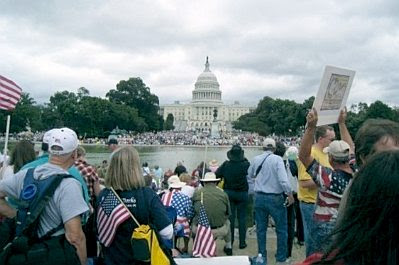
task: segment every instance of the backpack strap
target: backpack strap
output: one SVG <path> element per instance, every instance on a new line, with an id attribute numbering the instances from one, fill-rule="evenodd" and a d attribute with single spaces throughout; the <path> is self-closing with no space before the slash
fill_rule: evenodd
<path id="1" fill-rule="evenodd" d="M 18 209 L 16 220 L 16 237 L 26 234 L 30 237 L 37 238 L 37 230 L 39 223 L 39 218 L 45 207 L 53 196 L 55 191 L 63 179 L 71 176 L 67 174 L 58 174 L 50 176 L 45 179 L 35 179 L 33 176 L 34 168 L 28 170 L 25 176 L 23 188 L 20 195 L 20 206 Z M 51 230 L 52 234 L 60 229 L 60 225 L 56 228 Z"/>
<path id="2" fill-rule="evenodd" d="M 270 154 L 266 155 L 266 156 L 262 162 L 258 167 L 256 171 L 256 173 L 254 177 L 252 178 L 256 178 L 259 173 L 261 170 L 265 161 L 271 154 Z"/>

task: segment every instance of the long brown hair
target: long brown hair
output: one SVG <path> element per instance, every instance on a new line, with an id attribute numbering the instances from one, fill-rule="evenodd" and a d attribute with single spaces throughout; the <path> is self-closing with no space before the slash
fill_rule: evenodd
<path id="1" fill-rule="evenodd" d="M 26 140 L 20 140 L 16 145 L 13 150 L 11 154 L 10 161 L 10 165 L 14 165 L 13 166 L 14 173 L 18 172 L 24 165 L 32 161 L 36 158 L 34 147 L 32 143 L 30 141 Z"/>
<path id="2" fill-rule="evenodd" d="M 117 190 L 128 190 L 137 189 L 145 186 L 145 181 L 141 169 L 139 155 L 135 148 L 128 146 L 117 149 L 113 154 L 107 171 L 105 181 L 106 187 L 111 187 Z"/>

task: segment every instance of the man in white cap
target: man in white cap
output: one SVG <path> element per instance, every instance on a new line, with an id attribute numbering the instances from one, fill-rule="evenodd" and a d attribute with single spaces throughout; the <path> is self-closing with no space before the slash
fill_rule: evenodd
<path id="1" fill-rule="evenodd" d="M 32 231 L 40 239 L 45 240 L 48 249 L 43 249 L 43 256 L 37 255 L 36 263 L 44 265 L 57 263 L 60 264 L 86 264 L 87 260 L 86 253 L 85 235 L 82 230 L 82 217 L 89 209 L 82 195 L 81 184 L 75 179 L 69 176 L 68 169 L 72 166 L 77 156 L 76 151 L 78 144 L 78 140 L 75 132 L 68 128 L 63 128 L 52 131 L 49 143 L 49 162 L 36 167 L 34 170 L 30 169 L 20 171 L 12 177 L 3 179 L 0 183 L 0 215 L 11 218 L 16 216 L 16 211 L 8 205 L 5 199 L 6 196 L 16 199 L 27 200 L 40 193 L 41 183 L 47 183 L 59 175 L 62 176 L 61 182 L 56 187 L 54 192 L 38 218 L 39 222 L 36 231 Z M 25 178 L 33 178 L 36 186 L 36 190 L 30 185 L 26 185 Z M 21 255 L 27 258 L 26 263 L 30 263 L 30 251 Z M 61 252 L 59 242 L 64 242 L 61 246 Z M 43 200 L 45 197 L 37 197 Z M 13 253 L 10 255 L 16 255 L 19 253 Z"/>
<path id="2" fill-rule="evenodd" d="M 307 116 L 307 127 L 301 143 L 299 154 L 299 158 L 314 182 L 319 187 L 315 210 L 312 221 L 313 227 L 310 236 L 313 240 L 314 247 L 313 252 L 321 251 L 323 246 L 328 244 L 330 239 L 329 234 L 335 226 L 336 220 L 338 213 L 338 208 L 343 194 L 346 187 L 352 178 L 353 171 L 349 163 L 350 157 L 354 155 L 353 148 L 353 142 L 349 132 L 345 133 L 345 131 L 340 128 L 342 140 L 333 140 L 323 151 L 328 155 L 329 163 L 333 169 L 324 166 L 310 155 L 318 118 L 316 110 L 314 108 Z M 341 111 L 340 118 L 341 122 L 344 118 L 346 112 Z"/>
<path id="3" fill-rule="evenodd" d="M 267 262 L 266 237 L 269 215 L 272 216 L 276 226 L 277 242 L 277 249 L 276 258 L 277 264 L 285 264 L 287 257 L 287 242 L 288 238 L 287 227 L 287 211 L 285 206 L 291 205 L 294 201 L 291 184 L 288 178 L 283 160 L 280 156 L 274 154 L 276 147 L 276 143 L 274 139 L 270 138 L 266 138 L 263 143 L 263 147 L 264 153 L 255 157 L 248 169 L 248 179 L 255 179 L 254 189 L 255 193 L 255 199 L 254 206 L 255 212 L 258 252 Z"/>
<path id="4" fill-rule="evenodd" d="M 221 178 L 216 178 L 215 173 L 209 172 L 205 174 L 204 178 L 200 179 L 203 186 L 201 189 L 194 191 L 193 199 L 195 214 L 193 220 L 193 233 L 196 234 L 199 216 L 200 215 L 201 197 L 203 198 L 202 204 L 204 205 L 205 211 L 215 240 L 219 238 L 224 239 L 225 243 L 224 251 L 226 255 L 231 256 L 232 254 L 231 234 L 229 217 L 230 215 L 230 208 L 229 199 L 226 193 L 221 189 L 217 185 Z"/>
<path id="5" fill-rule="evenodd" d="M 55 131 L 60 129 L 51 129 L 44 134 L 42 141 L 42 155 L 36 158 L 37 159 L 25 165 L 20 169 L 22 170 L 31 168 L 35 168 L 48 162 L 49 162 L 49 142 L 51 139 L 51 134 Z M 68 169 L 68 173 L 81 183 L 82 191 L 86 202 L 89 203 L 90 198 L 89 195 L 87 186 L 85 181 L 77 168 L 73 165 L 69 168 Z"/>

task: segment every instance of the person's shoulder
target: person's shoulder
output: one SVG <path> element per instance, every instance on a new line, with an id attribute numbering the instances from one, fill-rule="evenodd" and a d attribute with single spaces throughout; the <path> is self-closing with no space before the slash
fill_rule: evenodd
<path id="1" fill-rule="evenodd" d="M 68 169 L 68 173 L 75 177 L 79 177 L 81 176 L 79 170 L 74 166 L 73 166 Z"/>
<path id="2" fill-rule="evenodd" d="M 68 188 L 72 186 L 76 186 L 80 188 L 81 185 L 79 181 L 74 178 L 72 177 L 74 176 L 67 175 L 65 176 L 64 176 L 60 184 L 60 187 L 63 187 Z"/>
<path id="3" fill-rule="evenodd" d="M 30 162 L 24 165 L 21 169 L 25 169 L 34 168 L 38 166 L 42 165 L 48 162 L 49 156 L 47 155 L 43 155 L 37 158 L 37 159 Z"/>

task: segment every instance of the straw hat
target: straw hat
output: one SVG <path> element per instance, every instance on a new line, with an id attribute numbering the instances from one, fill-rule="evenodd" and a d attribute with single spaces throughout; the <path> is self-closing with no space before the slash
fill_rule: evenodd
<path id="1" fill-rule="evenodd" d="M 215 182 L 220 181 L 220 178 L 216 178 L 216 177 L 215 173 L 211 172 L 209 172 L 205 174 L 204 178 L 200 179 L 200 181 L 205 182 Z"/>
<path id="2" fill-rule="evenodd" d="M 214 159 L 209 162 L 209 166 L 215 167 L 213 166 L 218 166 L 218 161 Z"/>
<path id="3" fill-rule="evenodd" d="M 176 175 L 169 177 L 168 182 L 169 189 L 170 188 L 181 188 L 187 184 L 185 183 L 180 181 L 179 177 Z"/>

